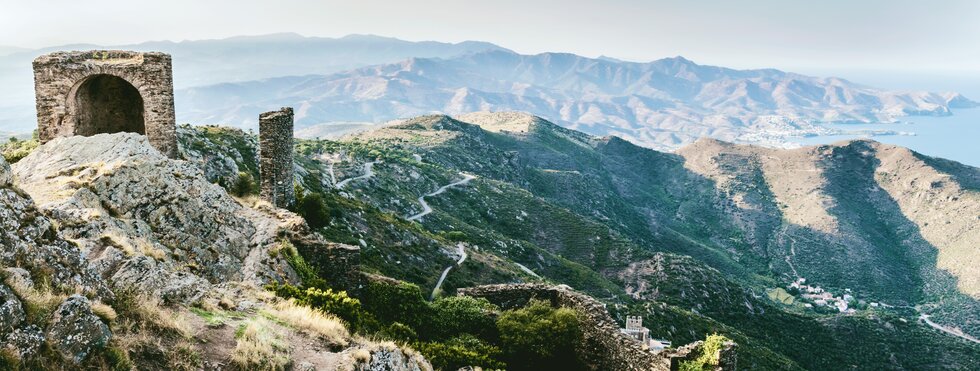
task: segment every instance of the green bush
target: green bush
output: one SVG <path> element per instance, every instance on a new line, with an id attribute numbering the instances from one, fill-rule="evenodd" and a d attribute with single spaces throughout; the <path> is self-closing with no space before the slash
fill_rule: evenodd
<path id="1" fill-rule="evenodd" d="M 432 310 L 428 302 L 424 299 L 420 288 L 416 285 L 404 282 L 392 283 L 375 281 L 369 283 L 363 293 L 365 309 L 375 315 L 377 319 L 385 323 L 401 322 L 417 330 L 422 329 L 431 317 Z"/>
<path id="2" fill-rule="evenodd" d="M 435 369 L 448 370 L 456 370 L 468 366 L 477 366 L 486 369 L 506 369 L 506 364 L 499 360 L 502 353 L 499 348 L 470 335 L 464 335 L 445 342 L 428 342 L 416 343 L 412 346 L 425 356 Z"/>
<path id="3" fill-rule="evenodd" d="M 384 329 L 382 335 L 391 339 L 406 342 L 410 342 L 418 340 L 418 334 L 413 328 L 400 322 L 392 323 Z"/>
<path id="4" fill-rule="evenodd" d="M 328 225 L 331 218 L 331 214 L 328 208 L 325 204 L 323 197 L 318 193 L 305 193 L 299 192 L 297 196 L 295 211 L 305 219 L 311 228 L 318 229 Z"/>
<path id="5" fill-rule="evenodd" d="M 497 323 L 505 360 L 512 370 L 523 370 L 552 369 L 575 370 L 583 368 L 576 355 L 574 345 L 582 336 L 578 311 L 568 308 L 552 308 L 547 302 L 534 300 L 527 307 L 503 312 Z"/>
<path id="6" fill-rule="evenodd" d="M 259 193 L 259 186 L 252 175 L 246 172 L 240 172 L 228 191 L 235 196 L 242 197 Z"/>
<path id="7" fill-rule="evenodd" d="M 499 314 L 499 308 L 483 298 L 474 298 L 466 296 L 458 296 L 437 299 L 432 305 L 434 313 L 428 327 L 433 338 L 443 339 L 462 334 L 471 334 L 484 339 L 496 339 L 497 335 L 495 323 L 496 318 Z"/>
<path id="8" fill-rule="evenodd" d="M 679 370 L 684 371 L 707 371 L 714 370 L 718 365 L 719 361 L 717 357 L 719 350 L 721 350 L 724 343 L 732 340 L 721 335 L 713 334 L 707 336 L 699 352 L 689 355 L 690 359 L 679 362 Z"/>
<path id="9" fill-rule="evenodd" d="M 358 299 L 349 297 L 345 291 L 334 291 L 330 289 L 323 289 L 312 287 L 301 289 L 288 284 L 271 284 L 266 287 L 278 296 L 285 298 L 293 298 L 300 304 L 316 308 L 335 315 L 349 324 L 354 331 L 377 327 L 372 316 L 364 311 Z"/>

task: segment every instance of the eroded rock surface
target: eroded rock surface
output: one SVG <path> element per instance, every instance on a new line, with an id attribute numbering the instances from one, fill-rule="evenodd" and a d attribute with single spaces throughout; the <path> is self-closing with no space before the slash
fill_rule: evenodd
<path id="1" fill-rule="evenodd" d="M 187 302 L 196 299 L 213 284 L 250 278 L 260 284 L 271 281 L 295 281 L 295 275 L 285 262 L 268 254 L 266 250 L 274 245 L 282 218 L 243 207 L 218 186 L 208 182 L 198 167 L 188 162 L 171 160 L 152 147 L 143 136 L 128 133 L 54 139 L 13 166 L 18 185 L 29 193 L 49 216 L 60 221 L 60 236 L 76 242 L 88 256 L 91 266 L 116 287 L 134 287 L 171 301 Z"/>
<path id="2" fill-rule="evenodd" d="M 82 362 L 92 351 L 105 347 L 108 343 L 112 336 L 109 327 L 97 316 L 92 312 L 91 303 L 85 297 L 76 294 L 67 298 L 57 309 L 46 333 L 46 337 L 49 343 L 66 358 L 78 363 Z"/>

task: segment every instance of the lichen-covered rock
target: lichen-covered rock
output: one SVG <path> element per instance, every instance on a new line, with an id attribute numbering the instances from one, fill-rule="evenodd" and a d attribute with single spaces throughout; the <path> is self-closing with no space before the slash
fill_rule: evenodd
<path id="1" fill-rule="evenodd" d="M 92 311 L 90 301 L 83 296 L 75 294 L 69 297 L 61 304 L 55 312 L 46 334 L 47 342 L 64 357 L 78 363 L 82 362 L 92 351 L 106 347 L 112 335 L 108 326 L 99 319 Z"/>
<path id="2" fill-rule="evenodd" d="M 0 349 L 9 351 L 18 355 L 22 359 L 31 357 L 37 354 L 45 340 L 44 334 L 38 325 L 29 325 L 15 329 L 7 335 L 5 339 L 0 339 Z"/>
<path id="3" fill-rule="evenodd" d="M 369 346 L 370 356 L 370 361 L 365 364 L 357 364 L 354 369 L 368 371 L 431 371 L 432 368 L 428 361 L 418 353 L 404 351 L 394 343 L 386 342 Z"/>
<path id="4" fill-rule="evenodd" d="M 242 206 L 218 186 L 209 182 L 198 167 L 184 161 L 171 160 L 149 145 L 145 137 L 130 132 L 82 137 L 58 138 L 40 147 L 12 167 L 19 185 L 27 190 L 45 212 L 60 223 L 60 235 L 78 243 L 87 254 L 92 266 L 115 286 L 134 285 L 141 291 L 172 301 L 187 302 L 194 300 L 212 284 L 230 281 L 252 280 L 257 283 L 272 281 L 295 281 L 295 274 L 284 260 L 268 255 L 268 249 L 276 244 L 281 222 L 277 217 Z"/>
<path id="5" fill-rule="evenodd" d="M 12 183 L 12 174 L 9 166 L 4 159 L 0 156 L 0 187 L 7 186 Z"/>
<path id="6" fill-rule="evenodd" d="M 0 276 L 5 276 L 7 281 L 13 287 L 34 287 L 34 283 L 29 272 L 22 268 L 13 267 L 3 268 L 1 275 Z"/>
<path id="7" fill-rule="evenodd" d="M 20 325 L 25 319 L 25 313 L 22 305 L 20 301 L 10 288 L 7 287 L 5 283 L 0 282 L 0 340 L 6 334 L 12 331 Z"/>
<path id="8" fill-rule="evenodd" d="M 57 288 L 80 289 L 85 292 L 103 298 L 112 295 L 106 284 L 92 271 L 88 269 L 85 260 L 77 246 L 60 237 L 50 220 L 37 208 L 32 200 L 22 190 L 7 184 L 0 184 L 0 265 L 12 268 L 26 268 L 35 272 L 43 272 L 44 277 L 33 277 L 45 280 Z M 0 173 L 4 173 L 5 169 L 0 169 Z"/>

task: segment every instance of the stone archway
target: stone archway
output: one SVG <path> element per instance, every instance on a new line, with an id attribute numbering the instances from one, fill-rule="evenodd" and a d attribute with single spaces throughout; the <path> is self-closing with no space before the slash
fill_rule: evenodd
<path id="1" fill-rule="evenodd" d="M 75 135 L 88 136 L 103 133 L 132 132 L 146 135 L 146 126 L 144 116 L 144 103 L 140 92 L 131 84 L 122 78 L 107 74 L 98 74 L 89 77 L 82 81 L 74 91 L 73 97 L 68 98 L 73 100 L 68 104 L 72 111 L 72 115 L 76 118 L 75 129 Z"/>
<path id="2" fill-rule="evenodd" d="M 173 99 L 172 62 L 170 55 L 154 52 L 138 52 L 114 50 L 95 50 L 84 52 L 56 52 L 38 57 L 33 62 L 38 123 L 38 133 L 41 144 L 59 137 L 78 135 L 86 136 L 104 133 L 131 132 L 144 135 L 150 143 L 162 153 L 172 158 L 177 156 L 176 130 Z"/>

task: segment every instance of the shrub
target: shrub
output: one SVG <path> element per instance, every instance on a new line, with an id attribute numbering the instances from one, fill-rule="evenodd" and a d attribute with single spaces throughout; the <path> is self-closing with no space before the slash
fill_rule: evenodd
<path id="1" fill-rule="evenodd" d="M 287 284 L 277 285 L 273 284 L 266 287 L 281 297 L 295 299 L 297 303 L 321 310 L 334 315 L 345 321 L 355 329 L 376 328 L 372 317 L 364 312 L 358 299 L 349 297 L 345 291 L 336 292 L 330 289 L 321 289 L 313 287 L 303 289 Z"/>
<path id="2" fill-rule="evenodd" d="M 237 177 L 231 186 L 229 192 L 234 195 L 240 197 L 257 194 L 259 193 L 259 186 L 252 175 L 247 172 L 239 172 Z"/>
<path id="3" fill-rule="evenodd" d="M 442 339 L 465 333 L 475 335 L 484 339 L 497 339 L 495 322 L 500 309 L 483 298 L 476 298 L 465 296 L 453 297 L 441 298 L 432 303 L 433 313 L 431 323 L 426 327 L 431 329 L 432 338 Z"/>
<path id="4" fill-rule="evenodd" d="M 426 324 L 431 316 L 431 309 L 428 302 L 424 300 L 421 290 L 417 285 L 404 282 L 393 283 L 373 281 L 369 283 L 363 293 L 365 309 L 373 314 L 383 323 L 401 322 L 415 329 L 419 329 Z"/>
<path id="5" fill-rule="evenodd" d="M 305 194 L 301 193 L 297 193 L 297 198 L 295 207 L 295 211 L 305 219 L 311 228 L 318 229 L 326 226 L 330 223 L 331 214 L 322 197 L 319 193 L 311 193 Z"/>
<path id="6" fill-rule="evenodd" d="M 413 344 L 414 348 L 424 355 L 430 362 L 434 369 L 451 370 L 460 369 L 467 366 L 475 366 L 487 369 L 506 369 L 506 364 L 499 360 L 501 352 L 499 348 L 470 335 L 464 335 L 445 342 L 426 342 Z"/>
<path id="7" fill-rule="evenodd" d="M 534 300 L 523 308 L 506 311 L 501 315 L 497 323 L 505 360 L 514 370 L 551 368 L 556 369 L 581 369 L 582 365 L 577 360 L 574 345 L 582 336 L 579 315 L 575 310 L 567 308 L 552 308 L 547 302 Z"/>
<path id="8" fill-rule="evenodd" d="M 679 363 L 679 370 L 684 371 L 689 371 L 714 370 L 719 363 L 718 354 L 724 343 L 731 341 L 723 335 L 713 334 L 707 336 L 700 350 L 695 354 L 688 355 L 688 360 L 684 360 Z"/>
<path id="9" fill-rule="evenodd" d="M 410 342 L 418 340 L 418 334 L 413 328 L 400 322 L 395 322 L 384 328 L 382 335 L 393 340 L 396 340 L 406 342 Z"/>

